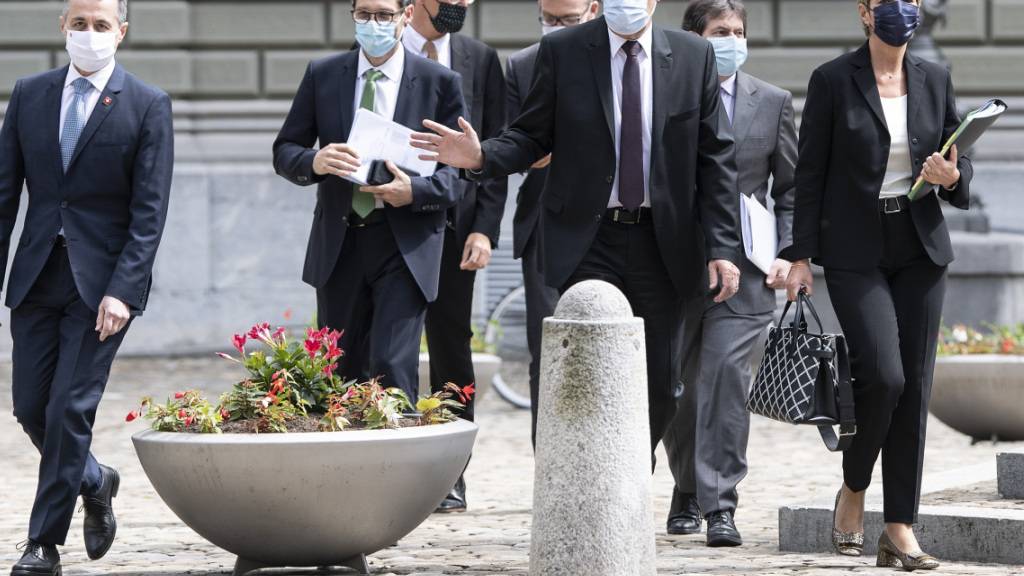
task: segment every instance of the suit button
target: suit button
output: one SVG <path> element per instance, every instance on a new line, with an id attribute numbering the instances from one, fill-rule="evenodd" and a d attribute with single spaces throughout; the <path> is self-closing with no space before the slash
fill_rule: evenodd
<path id="1" fill-rule="evenodd" d="M 614 181 L 614 175 L 610 175 L 606 177 L 606 182 L 609 183 L 613 183 Z"/>
<path id="2" fill-rule="evenodd" d="M 68 202 L 65 200 L 60 203 L 60 208 L 62 208 L 63 209 L 68 207 Z"/>
<path id="3" fill-rule="evenodd" d="M 918 137 L 917 139 L 916 137 L 912 139 L 912 143 L 915 144 L 919 143 L 918 142 Z"/>
<path id="4" fill-rule="evenodd" d="M 300 182 L 304 182 L 308 181 L 308 177 L 304 176 L 299 176 L 298 179 Z"/>
<path id="5" fill-rule="evenodd" d="M 603 214 L 599 213 L 595 216 L 595 221 L 600 222 L 602 219 L 602 215 Z"/>
<path id="6" fill-rule="evenodd" d="M 342 219 L 343 222 L 348 223 L 349 220 L 347 216 L 343 216 Z"/>

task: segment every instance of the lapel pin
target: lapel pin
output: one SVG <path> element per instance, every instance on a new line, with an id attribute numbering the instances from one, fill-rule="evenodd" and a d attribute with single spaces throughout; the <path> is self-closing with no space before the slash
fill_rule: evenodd
<path id="1" fill-rule="evenodd" d="M 113 102 L 112 98 L 108 96 L 105 96 L 102 101 L 104 106 L 110 106 Z"/>

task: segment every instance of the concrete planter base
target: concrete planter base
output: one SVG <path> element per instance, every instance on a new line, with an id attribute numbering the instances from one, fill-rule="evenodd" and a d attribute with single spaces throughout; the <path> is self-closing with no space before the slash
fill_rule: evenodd
<path id="1" fill-rule="evenodd" d="M 160 497 L 182 521 L 213 544 L 239 556 L 234 575 L 241 576 L 262 567 L 315 567 L 348 566 L 367 574 L 366 556 L 395 543 L 425 520 L 446 495 L 467 464 L 477 432 L 477 425 L 460 420 L 448 424 L 391 430 L 355 431 L 332 433 L 255 434 L 209 435 L 145 431 L 132 436 L 136 451 L 146 473 Z"/>
<path id="2" fill-rule="evenodd" d="M 476 382 L 474 387 L 476 391 L 474 400 L 479 401 L 489 391 L 494 376 L 498 373 L 502 362 L 498 355 L 484 353 L 472 353 Z M 430 379 L 429 356 L 426 352 L 419 355 L 419 366 L 420 394 L 430 395 Z"/>
<path id="3" fill-rule="evenodd" d="M 978 440 L 998 439 L 1004 441 L 1024 440 L 1024 356 L 994 355 L 941 356 L 936 363 L 930 410 L 940 420 L 951 427 Z"/>

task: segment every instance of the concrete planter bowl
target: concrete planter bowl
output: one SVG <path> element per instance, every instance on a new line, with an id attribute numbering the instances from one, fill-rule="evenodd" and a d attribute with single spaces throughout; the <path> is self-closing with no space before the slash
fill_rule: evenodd
<path id="1" fill-rule="evenodd" d="M 498 356 L 493 354 L 473 352 L 472 356 L 474 368 L 474 374 L 476 378 L 474 399 L 477 403 L 489 391 L 493 379 L 500 369 L 503 360 Z M 421 393 L 429 394 L 430 384 L 429 355 L 422 352 L 419 357 L 419 376 Z"/>
<path id="2" fill-rule="evenodd" d="M 929 410 L 940 420 L 951 427 L 978 440 L 998 439 L 1005 441 L 1015 441 L 1024 440 L 1024 356 L 1004 355 L 957 355 L 937 358 Z"/>
<path id="3" fill-rule="evenodd" d="M 312 433 L 262 434 L 198 434 L 145 431 L 133 435 L 134 446 L 144 469 L 159 496 L 183 522 L 213 544 L 238 556 L 233 576 L 241 576 L 262 567 L 319 567 L 348 566 L 367 575 L 368 567 L 365 556 L 396 543 L 423 522 L 444 498 L 467 464 L 477 431 L 476 425 L 460 419 L 453 423 L 400 429 Z"/>

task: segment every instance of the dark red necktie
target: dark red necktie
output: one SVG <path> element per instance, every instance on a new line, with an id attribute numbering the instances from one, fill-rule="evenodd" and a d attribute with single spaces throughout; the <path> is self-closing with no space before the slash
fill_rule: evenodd
<path id="1" fill-rule="evenodd" d="M 640 72 L 638 57 L 642 46 L 636 41 L 626 41 L 622 48 L 626 55 L 626 62 L 623 70 L 622 85 L 618 191 L 620 204 L 627 210 L 635 210 L 642 205 L 644 198 L 643 148 L 642 134 L 643 124 Z"/>

